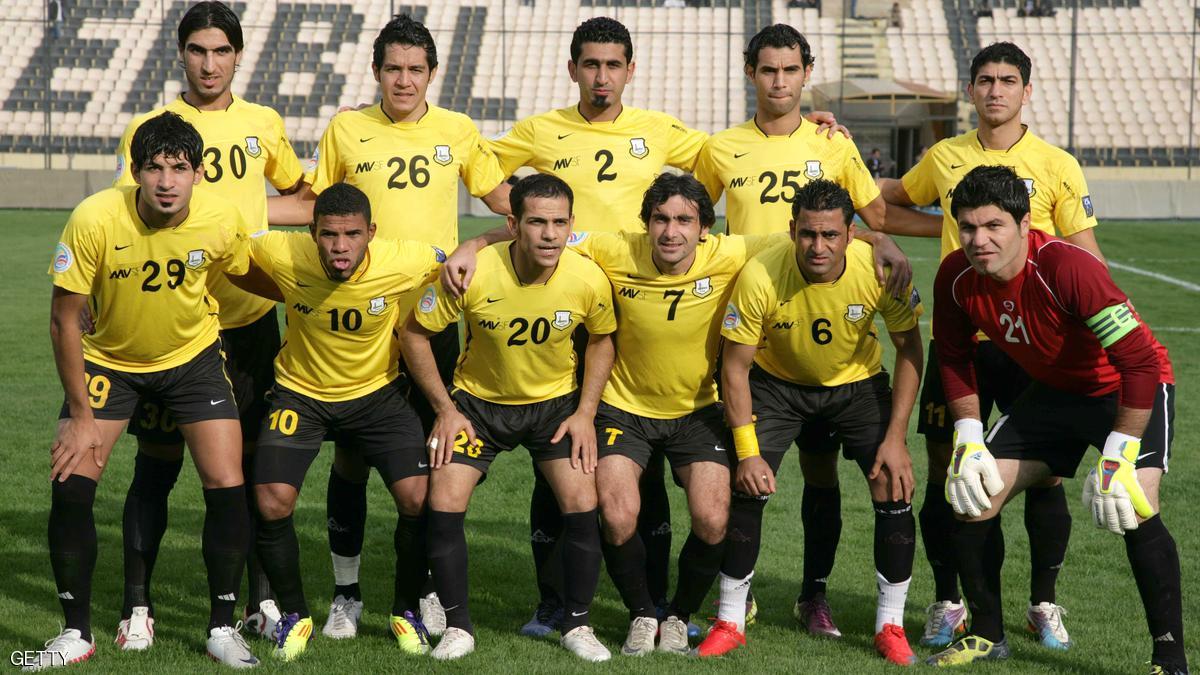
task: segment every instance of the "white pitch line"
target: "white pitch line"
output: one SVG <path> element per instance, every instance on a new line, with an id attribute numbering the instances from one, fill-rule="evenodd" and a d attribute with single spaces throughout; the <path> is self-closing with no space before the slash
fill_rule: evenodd
<path id="1" fill-rule="evenodd" d="M 1200 285 L 1156 272 L 1116 262 L 1110 259 L 1108 263 L 1110 267 L 1135 274 L 1148 277 L 1174 285 L 1195 292 L 1200 292 Z"/>

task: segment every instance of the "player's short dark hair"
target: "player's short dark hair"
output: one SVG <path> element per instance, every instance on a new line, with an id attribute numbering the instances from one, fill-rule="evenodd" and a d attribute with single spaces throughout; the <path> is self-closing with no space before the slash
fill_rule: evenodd
<path id="1" fill-rule="evenodd" d="M 679 174 L 663 173 L 658 176 L 644 193 L 640 214 L 641 221 L 648 226 L 654 208 L 665 203 L 673 196 L 680 196 L 697 206 L 701 226 L 712 228 L 716 221 L 713 202 L 702 184 L 690 174 Z"/>
<path id="2" fill-rule="evenodd" d="M 633 56 L 632 40 L 628 29 L 620 22 L 609 17 L 594 17 L 583 22 L 575 29 L 570 46 L 570 54 L 572 62 L 578 62 L 584 43 L 619 44 L 623 46 L 627 64 L 632 62 Z"/>
<path id="3" fill-rule="evenodd" d="M 310 227 L 315 231 L 317 221 L 323 216 L 329 215 L 346 216 L 361 214 L 368 225 L 372 222 L 372 218 L 370 202 L 366 194 L 356 186 L 346 183 L 335 183 L 324 190 L 317 196 L 313 209 L 313 221 Z"/>
<path id="4" fill-rule="evenodd" d="M 848 226 L 852 223 L 855 211 L 851 197 L 847 190 L 835 182 L 824 179 L 817 179 L 809 182 L 797 191 L 791 207 L 792 220 L 798 220 L 800 211 L 818 212 L 838 210 L 842 211 L 844 223 Z"/>
<path id="5" fill-rule="evenodd" d="M 227 4 L 213 0 L 197 3 L 189 8 L 180 21 L 177 31 L 178 47 L 181 52 L 185 49 L 189 37 L 195 32 L 209 28 L 215 28 L 222 31 L 236 52 L 242 52 L 244 45 L 242 29 L 239 18 Z"/>
<path id="6" fill-rule="evenodd" d="M 815 62 L 810 45 L 804 36 L 792 26 L 785 24 L 776 24 L 765 27 L 751 38 L 743 54 L 745 65 L 753 70 L 757 67 L 759 52 L 764 48 L 792 49 L 798 46 L 800 50 L 803 66 L 807 68 Z"/>
<path id="7" fill-rule="evenodd" d="M 1032 64 L 1029 56 L 1016 45 L 1010 42 L 997 42 L 989 45 L 978 52 L 971 62 L 970 71 L 971 82 L 974 82 L 978 72 L 984 65 L 991 63 L 1003 63 L 1015 66 L 1021 75 L 1023 85 L 1029 84 L 1031 76 Z"/>
<path id="8" fill-rule="evenodd" d="M 1031 211 L 1028 190 L 1024 181 L 1011 169 L 1005 166 L 994 165 L 976 167 L 966 174 L 954 189 L 951 195 L 951 215 L 957 220 L 961 211 L 993 205 L 1008 213 L 1018 224 Z"/>
<path id="9" fill-rule="evenodd" d="M 428 67 L 432 70 L 438 67 L 437 50 L 432 35 L 426 26 L 405 14 L 400 14 L 392 18 L 381 30 L 373 43 L 373 66 L 377 69 L 382 67 L 385 52 L 388 45 L 395 44 L 422 48 L 425 52 Z"/>
<path id="10" fill-rule="evenodd" d="M 569 185 L 559 177 L 549 174 L 535 173 L 520 179 L 513 185 L 509 195 L 510 209 L 515 219 L 519 222 L 525 211 L 525 199 L 530 198 L 560 198 L 565 197 L 568 203 L 568 212 L 573 212 L 573 192 Z"/>
<path id="11" fill-rule="evenodd" d="M 147 162 L 160 155 L 184 158 L 194 170 L 201 166 L 204 146 L 202 138 L 193 126 L 179 115 L 168 111 L 147 120 L 136 129 L 131 142 L 130 151 L 132 164 L 131 171 L 140 171 Z"/>

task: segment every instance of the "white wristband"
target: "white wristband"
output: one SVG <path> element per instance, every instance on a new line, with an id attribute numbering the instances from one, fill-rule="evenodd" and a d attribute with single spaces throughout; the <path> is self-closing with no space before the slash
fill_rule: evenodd
<path id="1" fill-rule="evenodd" d="M 1116 458 L 1121 456 L 1124 444 L 1128 442 L 1140 442 L 1140 438 L 1128 435 L 1120 432 L 1112 431 L 1107 438 L 1102 453 L 1104 457 Z"/>
<path id="2" fill-rule="evenodd" d="M 984 444 L 983 426 L 981 421 L 977 419 L 967 418 L 955 420 L 954 427 L 956 435 L 956 439 L 959 444 L 971 443 Z"/>

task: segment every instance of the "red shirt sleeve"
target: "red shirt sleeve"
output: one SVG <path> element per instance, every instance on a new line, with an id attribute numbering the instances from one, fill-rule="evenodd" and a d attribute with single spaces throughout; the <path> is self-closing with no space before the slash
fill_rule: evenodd
<path id="1" fill-rule="evenodd" d="M 954 284 L 969 266 L 961 249 L 946 257 L 940 266 L 935 280 L 934 295 L 933 333 L 942 381 L 947 402 L 978 393 L 974 364 L 974 356 L 976 345 L 975 334 L 977 330 L 955 296 Z"/>
<path id="2" fill-rule="evenodd" d="M 1062 307 L 1081 321 L 1086 321 L 1104 309 L 1128 302 L 1128 298 L 1112 279 L 1106 266 L 1090 253 L 1066 242 L 1055 241 L 1045 245 L 1039 255 L 1040 269 Z M 1107 357 L 1121 377 L 1119 404 L 1131 408 L 1150 409 L 1153 405 L 1160 372 L 1160 363 L 1150 331 L 1138 315 L 1138 327 L 1105 349 Z"/>

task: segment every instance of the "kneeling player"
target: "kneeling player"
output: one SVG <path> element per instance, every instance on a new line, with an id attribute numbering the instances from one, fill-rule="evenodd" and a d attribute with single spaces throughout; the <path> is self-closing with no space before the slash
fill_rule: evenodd
<path id="1" fill-rule="evenodd" d="M 249 538 L 249 521 L 241 462 L 241 437 L 236 404 L 225 370 L 218 334 L 219 324 L 205 285 L 212 274 L 245 272 L 245 222 L 233 205 L 192 192 L 204 177 L 201 135 L 177 114 L 167 112 L 145 121 L 132 137 L 131 156 L 135 186 L 106 189 L 83 201 L 71 215 L 54 256 L 51 334 L 56 363 L 66 395 L 52 452 L 52 500 L 49 518 L 49 552 L 65 623 L 64 631 L 48 642 L 33 670 L 86 660 L 95 652 L 90 625 L 91 580 L 98 552 L 93 510 L 97 485 L 114 445 L 131 418 L 140 396 L 158 397 L 175 418 L 191 452 L 204 489 L 206 512 L 201 548 L 208 573 L 210 610 L 207 650 L 212 659 L 234 667 L 251 667 L 258 663 L 231 622 Z M 89 306 L 96 318 L 93 332 L 81 336 L 79 317 Z"/>
<path id="2" fill-rule="evenodd" d="M 786 451 L 809 423 L 825 423 L 841 436 L 845 457 L 856 460 L 868 481 L 875 513 L 875 564 L 879 592 L 874 645 L 887 660 L 904 666 L 915 662 L 903 630 L 903 615 L 915 547 L 915 524 L 910 505 L 914 478 L 904 439 L 921 372 L 922 350 L 918 325 L 919 299 L 912 290 L 901 300 L 894 299 L 875 278 L 870 248 L 854 239 L 853 204 L 846 190 L 828 180 L 814 180 L 798 191 L 792 206 L 792 242 L 773 247 L 748 262 L 737 281 L 723 323 L 722 391 L 739 461 L 729 528 L 741 534 L 729 538 L 721 575 L 721 599 L 717 622 L 699 649 L 701 656 L 721 655 L 744 643 L 745 593 L 758 555 L 763 507 L 776 487 L 775 475 Z M 897 351 L 894 390 L 884 372 L 872 317 L 881 312 Z"/>
<path id="3" fill-rule="evenodd" d="M 424 524 L 428 476 L 420 423 L 400 387 L 394 334 L 402 294 L 419 287 L 445 258 L 438 248 L 419 242 L 376 239 L 368 197 L 350 184 L 335 184 L 317 198 L 310 233 L 268 232 L 252 239 L 252 274 L 234 280 L 248 290 L 258 291 L 274 282 L 288 310 L 284 345 L 275 362 L 277 384 L 272 391 L 269 410 L 262 424 L 255 462 L 256 495 L 262 516 L 257 535 L 258 552 L 283 614 L 276 631 L 276 656 L 290 661 L 302 653 L 312 635 L 312 620 L 302 588 L 298 545 L 292 515 L 307 470 L 327 436 L 343 447 L 361 454 L 366 463 L 378 471 L 395 500 L 398 516 L 395 531 L 395 591 L 390 625 L 401 649 L 411 654 L 429 651 L 427 635 L 416 613 L 426 573 Z"/>
<path id="4" fill-rule="evenodd" d="M 1090 444 L 1103 450 L 1098 464 L 1085 480 L 1084 498 L 1097 524 L 1122 536 L 1147 617 L 1153 646 L 1152 673 L 1187 673 L 1182 621 L 1180 565 L 1176 545 L 1159 515 L 1158 485 L 1166 469 L 1173 430 L 1174 378 L 1167 352 L 1137 315 L 1100 260 L 1083 249 L 1030 228 L 1030 198 L 1024 182 L 1007 167 L 983 166 L 970 171 L 953 191 L 951 204 L 962 248 L 943 259 L 935 284 L 935 342 L 950 409 L 955 421 L 955 446 L 946 483 L 946 497 L 961 520 L 953 535 L 963 588 L 972 610 L 971 632 L 929 660 L 936 665 L 962 665 L 978 659 L 1001 659 L 1009 655 L 1002 622 L 999 561 L 1003 558 L 997 514 L 1012 497 L 1051 476 L 1072 477 Z M 1031 376 L 1034 381 L 984 438 L 973 359 L 979 329 Z"/>
<path id="5" fill-rule="evenodd" d="M 439 598 L 446 609 L 447 630 L 431 654 L 440 660 L 460 658 L 474 650 L 475 640 L 468 608 L 467 553 L 464 527 L 465 513 L 474 488 L 498 453 L 526 446 L 553 489 L 563 514 L 564 610 L 561 645 L 587 661 L 609 660 L 610 652 L 594 636 L 588 617 L 601 562 L 594 469 L 596 446 L 593 418 L 614 357 L 611 333 L 616 329 L 609 281 L 595 264 L 565 248 L 573 222 L 571 189 L 559 178 L 539 174 L 522 179 L 511 191 L 508 226 L 516 241 L 489 247 L 481 253 L 475 283 L 457 300 L 430 284 L 403 332 L 402 345 L 406 364 L 439 415 L 427 442 L 431 467 L 429 560 Z M 463 314 L 467 335 L 463 355 L 454 373 L 454 388 L 448 394 L 439 376 L 429 340 Z M 581 323 L 589 334 L 583 383 L 577 392 L 572 332 Z"/>

